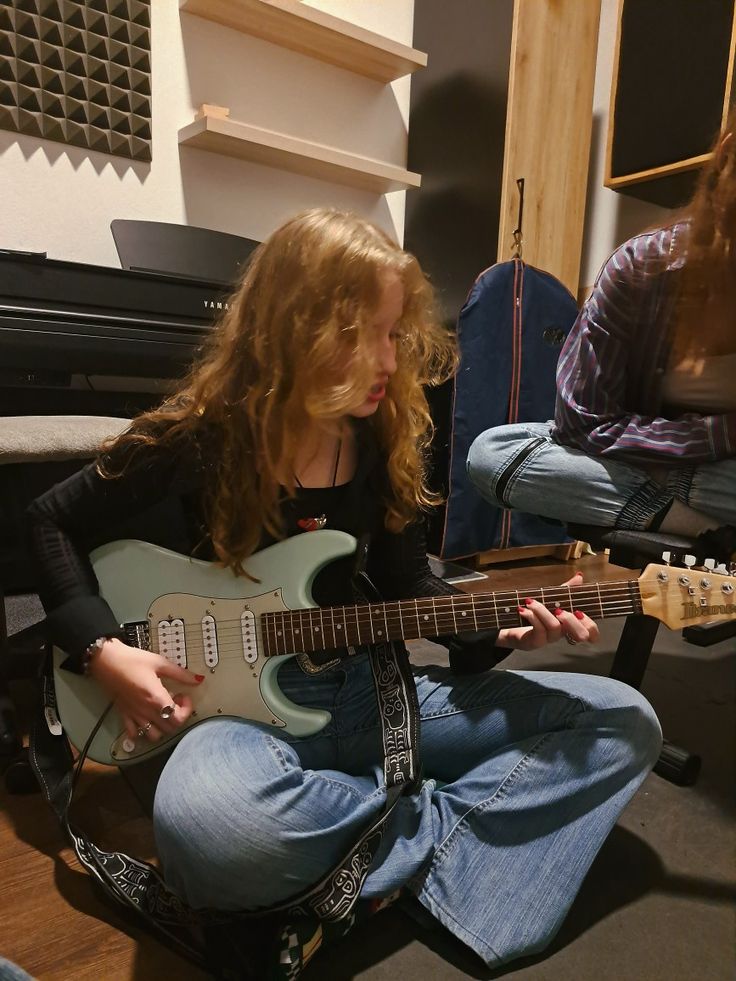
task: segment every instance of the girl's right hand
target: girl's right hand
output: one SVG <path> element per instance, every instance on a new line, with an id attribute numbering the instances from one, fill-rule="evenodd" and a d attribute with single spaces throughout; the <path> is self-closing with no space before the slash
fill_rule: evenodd
<path id="1" fill-rule="evenodd" d="M 193 708 L 191 699 L 187 694 L 173 693 L 162 682 L 163 678 L 178 685 L 195 686 L 204 681 L 204 676 L 195 674 L 172 663 L 160 655 L 128 646 L 118 639 L 109 639 L 93 656 L 89 665 L 89 674 L 107 693 L 121 715 L 127 734 L 134 739 L 144 731 L 147 739 L 157 741 L 162 735 L 175 732 L 190 716 Z M 162 717 L 161 709 L 174 705 L 174 711 L 167 720 Z"/>

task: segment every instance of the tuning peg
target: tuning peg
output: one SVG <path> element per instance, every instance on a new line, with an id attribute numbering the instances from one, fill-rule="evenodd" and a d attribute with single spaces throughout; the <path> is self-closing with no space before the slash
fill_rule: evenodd
<path id="1" fill-rule="evenodd" d="M 662 560 L 666 565 L 670 565 L 672 557 L 672 553 L 669 551 L 662 551 Z"/>
<path id="2" fill-rule="evenodd" d="M 695 555 L 690 554 L 686 554 L 683 559 L 683 563 L 689 570 L 695 566 L 697 560 Z"/>
<path id="3" fill-rule="evenodd" d="M 707 558 L 704 560 L 703 567 L 710 572 L 714 572 L 716 568 L 716 560 L 711 558 Z"/>

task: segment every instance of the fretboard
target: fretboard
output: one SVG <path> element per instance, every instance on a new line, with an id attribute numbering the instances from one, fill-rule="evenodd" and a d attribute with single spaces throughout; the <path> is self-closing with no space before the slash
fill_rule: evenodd
<path id="1" fill-rule="evenodd" d="M 464 593 L 360 605 L 312 608 L 262 614 L 262 632 L 267 656 L 324 650 L 402 639 L 408 640 L 490 629 L 524 626 L 528 623 L 518 613 L 527 597 L 537 600 L 550 609 L 579 610 L 596 620 L 642 612 L 639 584 L 635 579 L 614 582 L 481 593 Z"/>

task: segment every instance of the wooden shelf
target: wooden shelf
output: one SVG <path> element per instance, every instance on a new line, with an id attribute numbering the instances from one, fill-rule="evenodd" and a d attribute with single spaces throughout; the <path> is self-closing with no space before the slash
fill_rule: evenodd
<path id="1" fill-rule="evenodd" d="M 670 164 L 656 167 L 634 173 L 617 176 L 610 176 L 604 181 L 604 185 L 610 189 L 617 190 L 640 183 L 676 175 L 698 169 L 712 159 L 712 153 L 706 153 Z"/>
<path id="2" fill-rule="evenodd" d="M 427 65 L 427 55 L 423 52 L 381 36 L 296 0 L 180 0 L 180 10 L 185 11 L 351 71 L 386 83 L 411 73 Z"/>
<path id="3" fill-rule="evenodd" d="M 325 145 L 223 118 L 204 116 L 178 131 L 180 144 L 287 170 L 307 176 L 344 184 L 380 194 L 392 191 L 420 187 L 421 176 L 391 164 L 350 153 Z"/>

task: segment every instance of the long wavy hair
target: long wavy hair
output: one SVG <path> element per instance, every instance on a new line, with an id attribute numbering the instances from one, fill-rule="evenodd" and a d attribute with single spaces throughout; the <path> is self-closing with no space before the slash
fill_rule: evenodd
<path id="1" fill-rule="evenodd" d="M 442 326 L 431 287 L 417 261 L 377 227 L 356 215 L 330 209 L 313 209 L 290 219 L 256 249 L 223 315 L 181 387 L 160 406 L 137 417 L 128 430 L 105 446 L 97 468 L 104 477 L 118 476 L 143 448 L 173 442 L 190 433 L 206 434 L 207 458 L 214 460 L 205 489 L 206 520 L 217 558 L 240 575 L 246 558 L 256 550 L 264 530 L 277 539 L 285 534 L 279 505 L 284 493 L 295 494 L 294 461 L 308 421 L 318 421 L 328 426 L 365 401 L 365 394 L 375 381 L 371 322 L 379 306 L 387 273 L 399 276 L 404 289 L 404 305 L 398 328 L 397 368 L 371 420 L 387 469 L 386 527 L 398 532 L 423 508 L 439 502 L 428 486 L 425 459 L 433 428 L 423 387 L 445 381 L 457 367 L 455 337 Z"/>
<path id="2" fill-rule="evenodd" d="M 731 110 L 722 131 L 713 144 L 711 157 L 701 171 L 693 197 L 678 216 L 679 220 L 687 220 L 687 231 L 674 242 L 674 258 L 683 259 L 673 313 L 673 358 L 679 360 L 717 351 L 723 353 L 736 351 L 736 184 L 736 105 Z"/>

